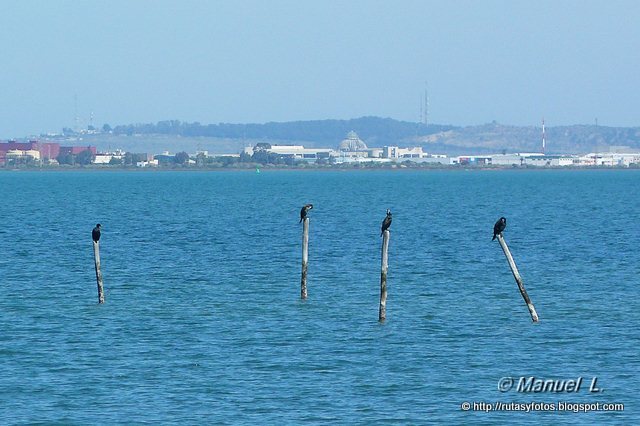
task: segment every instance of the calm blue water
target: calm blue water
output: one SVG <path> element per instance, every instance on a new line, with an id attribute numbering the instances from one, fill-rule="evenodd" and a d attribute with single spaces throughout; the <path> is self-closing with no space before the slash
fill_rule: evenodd
<path id="1" fill-rule="evenodd" d="M 471 423 L 639 423 L 640 263 L 640 171 L 334 172 L 263 171 L 260 175 L 250 172 L 127 172 L 0 173 L 0 423 L 267 423 Z M 571 402 L 625 403 L 624 413 L 485 413 L 460 410 L 462 402 Z M 597 380 L 604 393 L 589 394 L 586 383 L 578 394 L 527 394 L 497 391 L 500 377 L 533 376 L 544 378 Z M 497 241 L 491 242 L 493 224 L 501 214 L 509 219 L 505 235 L 541 321 L 533 325 Z M 386 324 L 378 324 L 380 225 L 387 207 L 393 210 Z M 312 202 L 308 302 L 299 301 L 300 243 L 299 208 Z M 103 224 L 101 249 L 107 303 L 98 306 L 90 234 L 96 222 Z"/>

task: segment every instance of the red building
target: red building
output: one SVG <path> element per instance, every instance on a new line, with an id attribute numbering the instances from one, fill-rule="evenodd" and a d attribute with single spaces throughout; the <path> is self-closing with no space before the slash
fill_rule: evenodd
<path id="1" fill-rule="evenodd" d="M 53 142 L 42 142 L 34 140 L 26 142 L 15 142 L 17 141 L 0 142 L 0 165 L 4 164 L 6 159 L 6 153 L 11 150 L 22 150 L 20 151 L 34 150 L 39 151 L 41 160 L 46 161 L 56 159 L 61 154 L 69 154 L 76 155 L 83 151 L 88 150 L 94 155 L 96 154 L 96 147 L 90 146 L 73 146 L 61 147 L 59 143 Z"/>
<path id="2" fill-rule="evenodd" d="M 14 150 L 19 150 L 23 151 L 32 150 L 37 150 L 40 154 L 40 158 L 44 160 L 54 159 L 60 154 L 60 147 L 59 143 L 43 142 L 35 141 L 23 142 L 10 141 L 3 143 L 0 142 L 0 164 L 4 164 L 7 151 Z"/>

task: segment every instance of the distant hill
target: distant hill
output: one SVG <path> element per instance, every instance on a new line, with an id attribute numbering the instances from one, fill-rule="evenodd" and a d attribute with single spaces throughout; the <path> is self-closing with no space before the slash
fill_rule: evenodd
<path id="1" fill-rule="evenodd" d="M 542 140 L 541 127 L 522 127 L 501 125 L 495 122 L 490 124 L 457 128 L 447 131 L 418 138 L 427 151 L 435 152 L 439 149 L 444 149 L 456 151 L 484 153 L 485 152 L 542 152 Z M 620 128 L 589 125 L 546 127 L 546 153 L 575 153 L 602 152 L 625 147 L 640 152 L 640 128 Z"/>
<path id="2" fill-rule="evenodd" d="M 156 134 L 192 137 L 210 137 L 228 139 L 238 139 L 268 141 L 304 141 L 310 146 L 337 146 L 340 141 L 345 138 L 348 132 L 354 130 L 370 146 L 379 146 L 395 144 L 399 141 L 412 140 L 418 137 L 451 130 L 455 126 L 435 125 L 425 126 L 421 124 L 376 117 L 364 117 L 350 120 L 325 120 L 282 122 L 272 122 L 261 124 L 234 124 L 224 123 L 203 125 L 199 123 L 186 123 L 175 120 L 163 121 L 153 124 L 120 125 L 113 128 L 114 135 Z"/>
<path id="3" fill-rule="evenodd" d="M 233 150 L 259 142 L 304 144 L 309 147 L 336 147 L 349 131 L 356 131 L 369 147 L 380 147 L 385 145 L 412 146 L 421 145 L 427 152 L 450 154 L 476 154 L 505 152 L 541 152 L 541 127 L 512 126 L 504 125 L 495 122 L 477 126 L 427 125 L 378 117 L 363 117 L 348 120 L 321 120 L 266 123 L 262 124 L 232 124 L 228 123 L 206 124 L 181 122 L 177 120 L 161 121 L 155 124 L 135 124 L 114 126 L 111 135 L 96 135 L 90 138 L 99 146 L 107 142 L 114 147 L 138 140 L 144 142 L 146 146 L 164 146 L 168 151 L 186 150 L 197 145 L 214 152 Z M 626 147 L 640 152 L 640 127 L 624 128 L 589 125 L 573 125 L 546 128 L 547 153 L 580 153 L 608 151 L 612 147 Z"/>

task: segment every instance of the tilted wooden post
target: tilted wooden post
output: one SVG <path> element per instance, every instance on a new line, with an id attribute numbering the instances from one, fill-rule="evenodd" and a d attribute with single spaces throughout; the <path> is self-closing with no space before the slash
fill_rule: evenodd
<path id="1" fill-rule="evenodd" d="M 381 322 L 385 321 L 386 317 L 387 282 L 388 260 L 388 250 L 390 234 L 389 230 L 385 230 L 383 234 L 381 265 L 380 293 L 379 316 L 379 321 Z"/>
<path id="2" fill-rule="evenodd" d="M 98 298 L 99 304 L 104 303 L 104 299 L 103 280 L 100 268 L 100 259 L 99 246 L 99 242 L 93 240 L 94 259 L 97 284 L 98 292 Z"/>
<path id="3" fill-rule="evenodd" d="M 533 304 L 530 299 L 526 291 L 521 277 L 508 247 L 501 233 L 497 235 L 498 240 L 507 259 L 512 272 L 520 291 L 523 298 L 529 310 L 533 322 L 538 322 L 539 320 L 538 315 Z"/>
<path id="4" fill-rule="evenodd" d="M 307 299 L 307 280 L 308 258 L 308 252 L 309 230 L 309 218 L 305 217 L 303 223 L 302 251 L 302 262 L 301 285 L 301 299 Z"/>

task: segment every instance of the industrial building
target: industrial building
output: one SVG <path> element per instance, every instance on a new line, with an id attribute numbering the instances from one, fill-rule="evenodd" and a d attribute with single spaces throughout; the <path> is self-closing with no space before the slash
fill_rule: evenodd
<path id="1" fill-rule="evenodd" d="M 89 150 L 94 156 L 96 153 L 96 147 L 90 146 L 60 146 L 60 144 L 55 142 L 41 142 L 36 140 L 32 140 L 27 142 L 20 142 L 14 141 L 0 142 L 0 165 L 4 165 L 8 160 L 25 159 L 30 159 L 34 161 L 47 163 L 54 160 L 60 155 L 71 154 L 76 155 L 83 151 Z"/>

